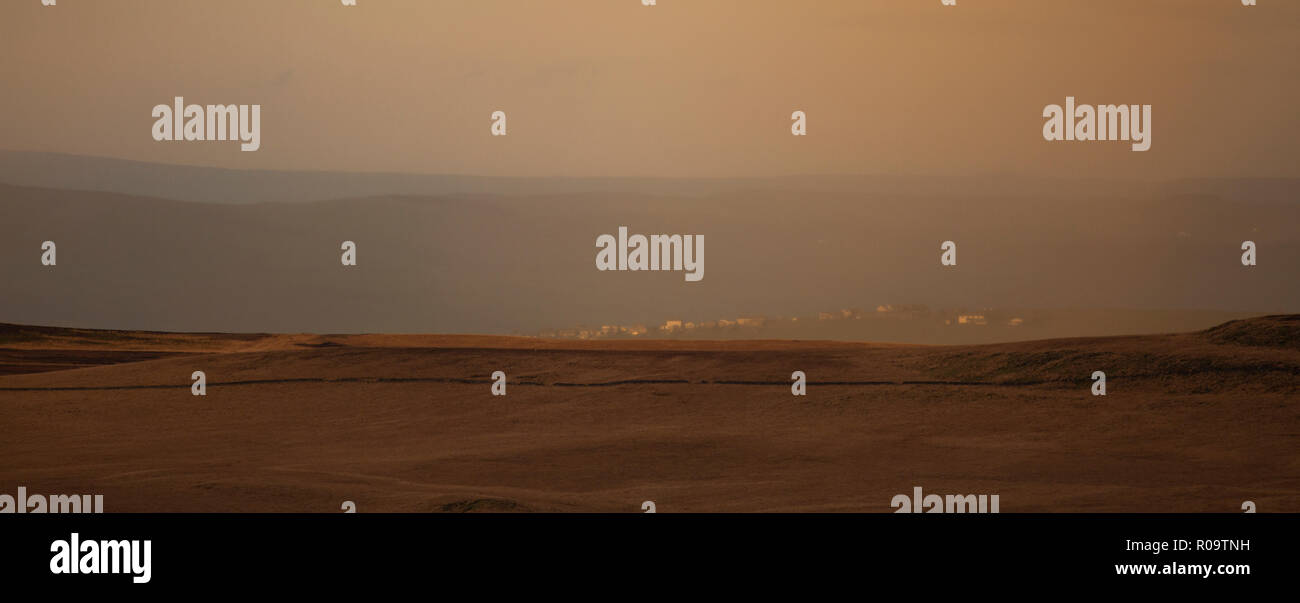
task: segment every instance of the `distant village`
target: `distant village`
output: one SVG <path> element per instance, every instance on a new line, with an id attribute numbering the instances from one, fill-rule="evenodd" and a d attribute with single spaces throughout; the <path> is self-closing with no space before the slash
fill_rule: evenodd
<path id="1" fill-rule="evenodd" d="M 569 339 L 687 338 L 696 339 L 807 338 L 834 338 L 887 337 L 891 335 L 904 335 L 903 339 L 913 339 L 936 328 L 963 329 L 998 327 L 1016 330 L 1026 324 L 1025 318 L 1012 312 L 984 309 L 978 311 L 960 310 L 931 310 L 928 306 L 882 304 L 869 311 L 857 308 L 820 312 L 815 315 L 795 317 L 772 317 L 756 315 L 695 321 L 679 318 L 669 319 L 658 325 L 645 324 L 585 326 L 544 330 L 538 333 L 539 337 Z"/>

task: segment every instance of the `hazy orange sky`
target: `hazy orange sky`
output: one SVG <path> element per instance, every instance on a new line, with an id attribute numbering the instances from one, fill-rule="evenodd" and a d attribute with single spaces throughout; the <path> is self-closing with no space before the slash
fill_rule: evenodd
<path id="1" fill-rule="evenodd" d="M 547 176 L 742 176 L 804 173 L 955 174 L 994 172 L 1151 179 L 1190 176 L 1300 176 L 1300 123 L 1294 105 L 1300 81 L 1300 1 L 1260 0 L 1257 7 L 1242 7 L 1239 0 L 963 0 L 948 8 L 936 0 L 661 0 L 652 8 L 631 0 L 358 0 L 358 7 L 343 7 L 338 0 L 59 0 L 56 7 L 42 7 L 39 0 L 6 0 L 0 8 L 0 78 L 0 148 L 71 153 L 227 167 Z M 1153 145 L 1147 153 L 1133 153 L 1122 143 L 1050 143 L 1042 139 L 1042 108 L 1069 95 L 1086 104 L 1153 104 Z M 151 108 L 178 96 L 198 104 L 262 104 L 262 150 L 240 153 L 237 143 L 157 143 L 150 137 Z M 508 114 L 509 136 L 491 137 L 489 115 L 498 108 Z M 797 109 L 808 113 L 808 137 L 790 136 L 790 113 Z"/>

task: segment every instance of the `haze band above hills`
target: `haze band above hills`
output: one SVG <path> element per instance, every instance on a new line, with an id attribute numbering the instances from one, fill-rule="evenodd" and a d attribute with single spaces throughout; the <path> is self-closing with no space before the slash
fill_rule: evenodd
<path id="1" fill-rule="evenodd" d="M 740 180 L 536 179 L 234 171 L 13 152 L 0 154 L 0 180 L 55 188 L 0 185 L 0 293 L 6 322 L 60 326 L 218 332 L 407 332 L 533 334 L 548 329 L 716 320 L 756 315 L 793 317 L 882 305 L 924 305 L 936 311 L 1052 311 L 1046 320 L 1025 320 L 1022 331 L 791 333 L 768 337 L 845 338 L 933 343 L 972 343 L 1053 337 L 1149 333 L 1205 328 L 1232 318 L 1300 310 L 1300 211 L 1295 180 L 1190 180 L 1174 183 L 1060 181 L 1009 177 L 953 178 L 822 176 Z M 693 284 L 664 273 L 599 272 L 594 264 L 596 238 L 621 226 L 647 233 L 699 233 L 709 238 L 709 278 Z M 958 243 L 958 266 L 940 266 L 940 242 Z M 357 243 L 357 267 L 339 265 L 342 241 Z M 1258 244 L 1258 266 L 1240 265 L 1243 240 Z M 41 266 L 41 244 L 58 243 L 58 266 Z M 175 194 L 177 201 L 140 195 Z"/>

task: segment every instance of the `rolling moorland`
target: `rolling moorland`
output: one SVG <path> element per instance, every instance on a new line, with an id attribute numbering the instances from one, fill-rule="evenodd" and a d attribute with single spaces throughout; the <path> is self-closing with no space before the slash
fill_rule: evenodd
<path id="1" fill-rule="evenodd" d="M 642 501 L 655 500 L 659 512 L 890 512 L 890 498 L 920 485 L 929 494 L 999 494 L 1002 512 L 1240 512 L 1243 501 L 1255 501 L 1260 512 L 1300 512 L 1300 315 L 1281 315 L 1234 321 L 1206 330 L 1179 334 L 1045 340 L 983 345 L 935 346 L 808 341 L 567 341 L 503 336 L 431 335 L 179 334 L 0 325 L 0 492 L 104 494 L 106 512 L 337 512 L 347 499 L 361 512 L 538 511 L 639 512 Z M 508 374 L 508 396 L 491 396 L 489 375 L 499 369 Z M 191 396 L 189 375 L 197 369 L 207 373 L 207 396 Z M 791 396 L 790 373 L 808 373 L 807 397 Z M 1106 371 L 1108 395 L 1091 396 L 1091 373 Z"/>

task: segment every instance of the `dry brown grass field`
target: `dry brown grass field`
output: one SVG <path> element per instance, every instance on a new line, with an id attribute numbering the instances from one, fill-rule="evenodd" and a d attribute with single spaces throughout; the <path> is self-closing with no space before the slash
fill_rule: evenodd
<path id="1" fill-rule="evenodd" d="M 1255 501 L 1260 512 L 1300 512 L 1300 315 L 1246 319 L 1197 333 L 1040 341 L 976 346 L 925 346 L 799 341 L 677 341 L 577 342 L 510 337 L 415 335 L 225 335 L 100 331 L 0 325 L 0 493 L 103 493 L 107 512 L 339 512 L 343 500 L 355 501 L 360 512 L 528 511 L 545 512 L 639 512 L 642 501 L 655 500 L 659 512 L 891 512 L 890 498 L 920 485 L 928 494 L 1000 494 L 1001 512 L 1240 512 L 1243 500 Z M 490 396 L 490 374 L 499 369 L 508 374 L 508 396 Z M 207 396 L 191 396 L 189 375 L 197 369 L 207 372 Z M 790 373 L 807 372 L 807 397 L 791 396 Z M 1092 396 L 1090 375 L 1106 371 L 1108 396 Z"/>

